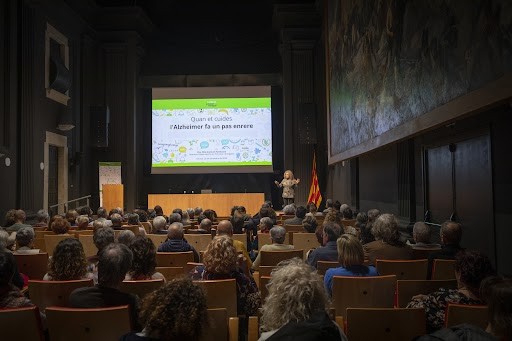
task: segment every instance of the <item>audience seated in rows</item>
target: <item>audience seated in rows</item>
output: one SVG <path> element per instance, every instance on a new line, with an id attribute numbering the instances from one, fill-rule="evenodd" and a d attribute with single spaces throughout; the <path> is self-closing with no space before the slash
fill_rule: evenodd
<path id="1" fill-rule="evenodd" d="M 35 228 L 43 229 L 48 227 L 49 216 L 48 212 L 42 209 L 38 211 L 36 215 L 36 223 L 32 225 Z"/>
<path id="2" fill-rule="evenodd" d="M 124 305 L 129 305 L 133 330 L 140 330 L 138 327 L 138 314 L 139 306 L 137 298 L 131 294 L 122 292 L 117 289 L 124 279 L 131 266 L 133 258 L 132 252 L 125 245 L 117 243 L 113 243 L 108 245 L 99 252 L 98 263 L 98 284 L 93 287 L 86 287 L 75 289 L 71 294 L 69 300 L 70 306 L 76 308 L 89 308 L 110 307 Z"/>
<path id="3" fill-rule="evenodd" d="M 43 280 L 50 281 L 61 281 L 87 279 L 93 279 L 93 273 L 88 271 L 87 266 L 88 264 L 81 242 L 74 238 L 68 238 L 60 241 L 56 246 L 52 256 L 49 261 L 48 272 L 44 275 Z"/>
<path id="4" fill-rule="evenodd" d="M 287 219 L 283 222 L 283 226 L 290 225 L 302 225 L 302 222 L 306 214 L 306 208 L 303 206 L 298 206 L 295 211 L 295 217 Z"/>
<path id="5" fill-rule="evenodd" d="M 13 284 L 21 290 L 24 286 L 24 279 L 20 274 L 17 267 L 14 257 L 11 251 L 7 247 L 9 238 L 9 234 L 6 231 L 0 230 L 0 254 L 4 255 L 8 260 L 4 262 L 13 262 L 13 271 L 12 269 L 13 277 L 8 281 Z M 9 270 L 10 272 L 10 267 Z"/>
<path id="6" fill-rule="evenodd" d="M 374 265 L 376 264 L 376 259 L 412 259 L 412 249 L 400 240 L 400 236 L 398 222 L 395 216 L 391 214 L 383 214 L 378 217 L 372 227 L 372 232 L 376 240 L 364 245 L 365 257 L 369 262 L 369 264 Z"/>
<path id="7" fill-rule="evenodd" d="M 261 325 L 263 332 L 259 340 L 265 341 L 284 340 L 317 340 L 330 341 L 347 340 L 341 328 L 332 321 L 326 312 L 329 306 L 327 296 L 322 283 L 321 277 L 310 267 L 300 259 L 295 258 L 280 263 L 277 268 L 273 270 L 268 289 L 268 295 L 262 308 Z"/>
<path id="8" fill-rule="evenodd" d="M 105 208 L 101 207 L 99 207 L 96 212 L 98 219 L 103 218 L 101 219 L 105 219 L 105 223 L 106 227 L 112 227 L 112 221 L 108 219 L 108 214 Z"/>
<path id="9" fill-rule="evenodd" d="M 461 224 L 455 222 L 449 221 L 445 221 L 441 226 L 440 232 L 441 242 L 441 250 L 433 252 L 429 254 L 428 273 L 428 278 L 430 279 L 432 275 L 432 270 L 434 259 L 454 259 L 459 252 L 463 250 L 460 245 L 462 237 L 462 228 Z"/>
<path id="10" fill-rule="evenodd" d="M 315 217 L 311 215 L 306 215 L 302 222 L 305 232 L 312 233 L 314 233 L 315 232 L 318 225 L 317 221 Z"/>
<path id="11" fill-rule="evenodd" d="M 329 296 L 332 296 L 333 277 L 336 276 L 358 277 L 373 276 L 378 276 L 377 269 L 373 266 L 368 266 L 364 265 L 364 253 L 363 248 L 357 237 L 349 234 L 343 234 L 337 241 L 338 261 L 341 265 L 340 267 L 327 269 L 324 278 L 324 286 Z"/>
<path id="12" fill-rule="evenodd" d="M 25 224 L 26 219 L 26 215 L 24 211 L 20 209 L 15 211 L 14 212 L 14 217 L 13 215 L 14 222 L 12 225 L 8 226 L 5 227 L 5 231 L 9 233 L 13 232 L 17 232 L 21 227 L 31 227 L 31 225 L 29 225 Z M 7 221 L 8 217 L 6 217 Z"/>
<path id="13" fill-rule="evenodd" d="M 167 240 L 158 247 L 158 252 L 185 252 L 192 251 L 194 255 L 194 262 L 199 262 L 199 255 L 197 251 L 184 239 L 184 232 L 183 225 L 179 222 L 174 222 L 169 226 L 168 231 Z"/>
<path id="14" fill-rule="evenodd" d="M 76 229 L 79 230 L 85 230 L 89 229 L 89 220 L 88 216 L 84 215 L 81 215 L 77 217 L 76 222 Z"/>
<path id="15" fill-rule="evenodd" d="M 102 227 L 94 231 L 93 238 L 93 242 L 98 250 L 97 254 L 93 256 L 87 257 L 88 264 L 87 268 L 89 272 L 93 273 L 94 277 L 94 284 L 98 283 L 98 270 L 97 266 L 99 258 L 99 255 L 104 248 L 110 244 L 115 242 L 115 238 L 114 229 L 107 227 Z"/>
<path id="16" fill-rule="evenodd" d="M 424 250 L 435 250 L 440 248 L 441 244 L 431 243 L 431 230 L 430 225 L 426 224 L 422 222 L 416 222 L 413 227 L 413 236 L 414 244 L 410 244 L 413 249 Z"/>
<path id="17" fill-rule="evenodd" d="M 207 308 L 206 297 L 204 291 L 189 279 L 182 278 L 173 280 L 146 296 L 141 305 L 140 319 L 143 330 L 138 333 L 132 333 L 122 336 L 120 341 L 165 340 L 198 340 L 202 335 L 203 327 L 208 323 L 207 318 Z"/>
<path id="18" fill-rule="evenodd" d="M 233 239 L 233 244 L 238 254 L 242 256 L 244 264 L 244 269 L 251 269 L 252 265 L 252 262 L 250 258 L 246 247 L 244 243 L 238 240 Z M 224 235 L 232 238 L 233 234 L 233 227 L 231 223 L 227 220 L 223 220 L 218 223 L 217 229 L 217 236 L 222 236 Z"/>
<path id="19" fill-rule="evenodd" d="M 332 210 L 333 212 L 333 200 L 331 199 L 327 199 L 326 202 L 326 207 L 323 212 L 324 216 L 325 215 L 331 212 Z"/>
<path id="20" fill-rule="evenodd" d="M 252 276 L 249 271 L 244 273 L 240 268 L 238 254 L 233 244 L 233 240 L 227 236 L 219 236 L 214 238 L 207 248 L 203 256 L 203 265 L 195 268 L 192 272 L 192 278 L 196 280 L 207 280 L 228 279 L 233 278 L 236 280 L 237 294 L 237 311 L 238 315 L 253 315 L 257 314 L 260 304 L 260 293 Z"/>
<path id="21" fill-rule="evenodd" d="M 60 234 L 64 235 L 68 234 L 69 230 L 71 226 L 68 220 L 61 218 L 56 218 L 51 224 L 51 230 L 56 234 Z"/>
<path id="22" fill-rule="evenodd" d="M 375 241 L 375 238 L 372 232 L 372 227 L 376 220 L 380 215 L 380 211 L 377 209 L 370 209 L 367 213 L 367 222 L 364 228 L 365 229 L 361 229 L 361 241 L 363 245 L 367 244 L 373 241 Z"/>
<path id="23" fill-rule="evenodd" d="M 21 227 L 16 234 L 16 249 L 15 254 L 32 254 L 39 253 L 39 249 L 33 249 L 34 244 L 35 234 L 33 227 Z"/>
<path id="24" fill-rule="evenodd" d="M 33 303 L 23 295 L 18 284 L 14 283 L 14 279 L 16 278 L 17 268 L 16 263 L 12 255 L 6 252 L 0 252 L 0 309 L 7 308 L 15 308 L 33 306 Z"/>
<path id="25" fill-rule="evenodd" d="M 322 237 L 323 241 L 322 246 L 315 249 L 310 252 L 307 259 L 307 263 L 311 266 L 315 268 L 317 267 L 317 261 L 337 261 L 338 257 L 338 253 L 337 246 L 336 242 L 342 233 L 342 229 L 338 224 L 331 222 L 326 222 L 323 226 L 323 232 Z"/>
<path id="26" fill-rule="evenodd" d="M 134 242 L 136 237 L 134 233 L 130 230 L 124 230 L 120 232 L 117 237 L 117 242 L 125 245 L 128 247 L 130 247 L 133 242 Z"/>
<path id="27" fill-rule="evenodd" d="M 133 255 L 133 261 L 130 269 L 126 275 L 125 280 L 137 280 L 160 279 L 166 281 L 163 275 L 155 270 L 157 265 L 156 258 L 156 250 L 155 246 L 151 240 L 143 236 L 137 236 L 129 247 Z"/>
<path id="28" fill-rule="evenodd" d="M 266 244 L 260 247 L 260 251 L 257 256 L 252 266 L 253 270 L 258 270 L 261 262 L 261 251 L 283 251 L 287 250 L 294 249 L 294 246 L 285 244 L 284 243 L 286 235 L 286 231 L 284 227 L 278 226 L 273 226 L 270 231 L 270 239 L 272 240 L 272 244 Z"/>
<path id="29" fill-rule="evenodd" d="M 437 291 L 427 295 L 418 295 L 413 298 L 406 308 L 424 308 L 426 313 L 427 332 L 432 332 L 443 327 L 445 319 L 445 312 L 446 308 L 449 303 L 465 304 L 473 304 L 480 305 L 484 304 L 480 295 L 480 289 L 481 283 L 485 278 L 495 275 L 494 269 L 489 259 L 484 255 L 477 251 L 463 251 L 456 255 L 455 271 L 458 289 L 446 289 L 442 288 Z"/>

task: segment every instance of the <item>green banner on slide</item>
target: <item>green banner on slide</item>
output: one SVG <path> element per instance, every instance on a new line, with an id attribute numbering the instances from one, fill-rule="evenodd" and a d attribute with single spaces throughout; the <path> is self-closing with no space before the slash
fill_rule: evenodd
<path id="1" fill-rule="evenodd" d="M 195 99 L 156 99 L 152 100 L 152 110 L 165 110 L 188 109 L 212 109 L 235 108 L 271 108 L 271 98 L 267 97 L 265 98 L 227 98 Z"/>
<path id="2" fill-rule="evenodd" d="M 220 166 L 225 166 L 223 167 L 230 166 L 271 166 L 273 162 L 267 161 L 262 162 L 199 162 L 177 163 L 152 163 L 152 167 L 156 168 L 165 167 L 199 167 Z"/>

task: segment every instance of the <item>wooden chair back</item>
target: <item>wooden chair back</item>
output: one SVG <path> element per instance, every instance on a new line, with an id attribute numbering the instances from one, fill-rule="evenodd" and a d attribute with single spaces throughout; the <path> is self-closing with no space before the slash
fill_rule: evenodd
<path id="1" fill-rule="evenodd" d="M 303 227 L 303 225 L 296 225 L 288 224 L 283 226 L 286 230 L 286 232 L 303 232 L 305 231 Z"/>
<path id="2" fill-rule="evenodd" d="M 56 281 L 28 280 L 28 288 L 31 301 L 42 311 L 43 311 L 49 306 L 69 307 L 69 295 L 77 288 L 94 286 L 93 279 L 84 279 L 82 280 Z"/>
<path id="3" fill-rule="evenodd" d="M 152 241 L 155 246 L 155 247 L 158 251 L 158 247 L 167 240 L 167 235 L 159 234 L 147 234 L 147 237 Z"/>
<path id="4" fill-rule="evenodd" d="M 448 304 L 446 311 L 445 323 L 445 327 L 451 327 L 459 324 L 466 323 L 477 326 L 485 330 L 488 324 L 488 307 L 483 305 L 474 305 L 452 304 Z"/>
<path id="5" fill-rule="evenodd" d="M 161 273 L 165 278 L 168 281 L 179 277 L 184 276 L 184 267 L 156 267 L 156 271 Z"/>
<path id="6" fill-rule="evenodd" d="M 75 238 L 78 238 L 78 240 L 81 235 L 91 235 L 91 237 L 94 233 L 94 231 L 92 230 L 77 230 L 73 231 Z"/>
<path id="7" fill-rule="evenodd" d="M 96 255 L 98 251 L 98 250 L 93 240 L 93 235 L 80 234 L 79 236 L 78 234 L 78 238 L 82 245 L 86 257 L 90 257 Z"/>
<path id="8" fill-rule="evenodd" d="M 35 235 L 35 239 L 44 239 L 44 236 L 47 235 L 55 235 L 53 231 L 49 230 L 34 230 Z"/>
<path id="9" fill-rule="evenodd" d="M 120 291 L 132 294 L 138 296 L 141 300 L 148 294 L 161 287 L 164 283 L 163 279 L 152 279 L 148 280 L 126 280 L 121 283 L 119 287 Z"/>
<path id="10" fill-rule="evenodd" d="M 455 260 L 434 259 L 432 271 L 432 279 L 439 280 L 455 279 L 455 269 L 454 271 Z"/>
<path id="11" fill-rule="evenodd" d="M 194 247 L 194 248 L 197 252 L 204 251 L 205 251 L 208 245 L 212 240 L 212 238 L 210 234 L 186 234 L 185 233 L 184 238 L 190 245 Z"/>
<path id="12" fill-rule="evenodd" d="M 259 266 L 258 271 L 260 276 L 271 276 L 271 273 L 275 266 Z"/>
<path id="13" fill-rule="evenodd" d="M 33 279 L 42 280 L 47 271 L 48 267 L 48 253 L 40 253 L 36 254 L 13 254 L 16 261 L 19 272 L 25 274 L 29 279 Z"/>
<path id="14" fill-rule="evenodd" d="M 217 308 L 215 309 L 208 309 L 208 324 L 204 329 L 200 341 L 218 341 L 216 340 L 225 341 L 238 341 L 238 335 L 239 321 L 238 317 L 230 317 L 226 309 L 222 308 Z"/>
<path id="15" fill-rule="evenodd" d="M 259 232 L 257 233 L 258 239 L 258 251 L 260 250 L 263 245 L 267 245 L 272 244 L 272 241 L 270 237 L 270 233 L 263 233 Z M 288 235 L 285 237 L 288 238 Z M 285 239 L 285 243 L 286 245 L 286 241 Z"/>
<path id="16" fill-rule="evenodd" d="M 389 275 L 387 276 L 363 277 L 345 277 L 333 276 L 332 301 L 332 306 L 335 308 L 336 316 L 342 316 L 346 319 L 346 312 L 347 308 L 390 308 L 394 307 L 394 300 L 396 284 L 396 275 Z"/>
<path id="17" fill-rule="evenodd" d="M 295 215 L 287 215 L 283 214 L 279 216 L 278 219 L 280 222 L 284 222 L 285 220 L 290 219 L 295 217 Z"/>
<path id="18" fill-rule="evenodd" d="M 15 308 L 0 309 L 0 322 L 2 339 L 7 340 L 37 340 L 41 341 L 45 340 L 42 330 L 42 325 L 39 310 L 35 305 L 31 307 Z"/>
<path id="19" fill-rule="evenodd" d="M 421 294 L 428 294 L 436 291 L 441 288 L 448 288 L 455 289 L 457 288 L 457 284 L 456 280 L 397 280 L 397 306 L 404 309 L 411 300 L 413 296 Z"/>
<path id="20" fill-rule="evenodd" d="M 70 340 L 79 341 L 104 340 L 118 340 L 123 335 L 131 331 L 131 326 L 129 310 L 128 305 L 123 306 L 102 308 L 78 308 L 56 307 L 48 307 L 46 310 L 47 323 L 50 337 L 52 341 L 66 341 Z"/>
<path id="21" fill-rule="evenodd" d="M 317 248 L 321 246 L 319 243 L 315 233 L 300 232 L 296 232 L 294 233 L 293 234 L 293 244 L 295 248 L 296 249 L 300 249 L 305 250 L 304 255 L 305 256 L 307 251 Z"/>
<path id="22" fill-rule="evenodd" d="M 141 222 L 141 224 L 144 228 L 146 232 L 146 234 L 150 234 L 152 229 L 152 224 L 149 222 Z"/>
<path id="23" fill-rule="evenodd" d="M 198 285 L 202 287 L 205 290 L 207 298 L 207 307 L 211 309 L 216 308 L 223 308 L 227 309 L 228 317 L 237 317 L 237 294 L 236 283 L 235 279 L 225 279 L 223 280 L 211 280 L 193 281 Z"/>
<path id="24" fill-rule="evenodd" d="M 57 235 L 53 234 L 49 235 L 48 234 L 44 236 L 46 247 L 47 252 L 50 258 L 52 256 L 55 248 L 59 242 L 65 239 L 71 238 L 75 238 L 74 235 L 70 234 L 61 234 Z"/>
<path id="25" fill-rule="evenodd" d="M 317 264 L 317 271 L 319 275 L 325 275 L 326 271 L 331 268 L 336 268 L 341 266 L 342 265 L 338 262 L 332 261 L 318 261 Z"/>
<path id="26" fill-rule="evenodd" d="M 440 251 L 441 249 L 442 248 L 428 249 L 417 249 L 413 248 L 412 250 L 413 254 L 413 259 L 428 259 L 430 253 Z"/>
<path id="27" fill-rule="evenodd" d="M 157 266 L 160 267 L 185 267 L 188 262 L 194 262 L 194 256 L 192 251 L 187 252 L 157 252 L 156 256 Z"/>
<path id="28" fill-rule="evenodd" d="M 271 279 L 271 277 L 269 276 L 260 276 L 259 285 L 260 292 L 261 296 L 261 301 L 263 305 L 265 299 L 268 295 L 268 290 L 267 286 Z"/>
<path id="29" fill-rule="evenodd" d="M 356 219 L 342 219 L 341 222 L 343 226 L 343 227 L 347 227 L 350 226 L 355 227 L 355 225 Z"/>
<path id="30" fill-rule="evenodd" d="M 121 227 L 125 230 L 129 230 L 133 232 L 136 236 L 140 234 L 140 230 L 138 225 L 125 225 Z"/>
<path id="31" fill-rule="evenodd" d="M 376 266 L 377 272 L 381 275 L 396 275 L 398 280 L 427 280 L 428 259 L 416 260 L 386 260 L 376 259 Z"/>
<path id="32" fill-rule="evenodd" d="M 421 335 L 426 334 L 425 313 L 423 308 L 410 309 L 378 308 L 347 308 L 347 323 L 346 336 L 351 341 L 381 340 L 385 341 L 406 340 L 412 340 Z"/>
<path id="33" fill-rule="evenodd" d="M 247 234 L 243 233 L 245 234 L 233 234 L 232 237 L 233 240 L 237 240 L 243 243 L 246 249 L 247 249 Z"/>
<path id="34" fill-rule="evenodd" d="M 35 238 L 34 241 L 33 248 L 35 249 L 39 249 L 41 253 L 46 253 L 46 246 L 44 238 Z"/>
<path id="35" fill-rule="evenodd" d="M 260 261 L 261 259 L 261 265 L 268 266 L 275 266 L 281 261 L 297 257 L 303 260 L 304 256 L 304 250 L 302 249 L 299 250 L 293 249 L 292 250 L 280 251 L 260 251 L 261 256 Z"/>

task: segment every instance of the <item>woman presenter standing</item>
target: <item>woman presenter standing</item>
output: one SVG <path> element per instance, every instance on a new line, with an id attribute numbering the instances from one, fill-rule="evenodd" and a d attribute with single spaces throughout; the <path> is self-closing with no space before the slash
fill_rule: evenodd
<path id="1" fill-rule="evenodd" d="M 286 170 L 284 173 L 283 179 L 279 184 L 278 180 L 273 182 L 279 187 L 283 188 L 282 196 L 284 201 L 284 203 L 283 207 L 290 204 L 294 203 L 294 190 L 296 186 L 300 183 L 300 179 L 295 179 L 293 174 L 291 170 Z"/>

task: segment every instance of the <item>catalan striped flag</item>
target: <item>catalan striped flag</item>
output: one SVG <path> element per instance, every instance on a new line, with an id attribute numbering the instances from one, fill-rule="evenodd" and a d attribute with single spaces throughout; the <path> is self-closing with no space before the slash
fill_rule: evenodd
<path id="1" fill-rule="evenodd" d="M 322 197 L 320 191 L 317 174 L 316 167 L 316 155 L 315 152 L 313 158 L 312 177 L 312 181 L 311 185 L 308 199 L 308 203 L 313 202 L 318 207 L 322 201 Z"/>

